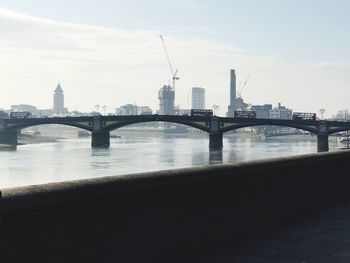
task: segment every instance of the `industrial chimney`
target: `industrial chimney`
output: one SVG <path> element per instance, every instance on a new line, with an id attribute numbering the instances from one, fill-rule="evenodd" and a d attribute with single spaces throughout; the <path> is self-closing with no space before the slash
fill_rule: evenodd
<path id="1" fill-rule="evenodd" d="M 232 69 L 230 71 L 230 104 L 228 107 L 228 117 L 232 117 L 234 116 L 234 112 L 236 108 L 235 106 L 236 102 L 236 76 L 235 71 L 236 70 Z"/>

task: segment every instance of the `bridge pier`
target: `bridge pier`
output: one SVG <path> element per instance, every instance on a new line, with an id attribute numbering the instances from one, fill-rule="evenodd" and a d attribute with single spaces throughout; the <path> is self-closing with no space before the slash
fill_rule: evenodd
<path id="1" fill-rule="evenodd" d="M 92 138 L 91 145 L 92 147 L 96 147 L 109 148 L 110 144 L 110 132 L 108 131 L 93 131 L 91 136 Z"/>
<path id="2" fill-rule="evenodd" d="M 322 120 L 318 122 L 320 123 L 319 124 L 317 136 L 317 148 L 318 152 L 325 152 L 329 151 L 328 132 L 328 125 L 326 121 Z"/>
<path id="3" fill-rule="evenodd" d="M 220 132 L 211 132 L 213 133 L 209 133 L 209 146 L 210 150 L 221 150 L 223 147 L 223 134 Z"/>
<path id="4" fill-rule="evenodd" d="M 210 124 L 209 141 L 209 146 L 210 150 L 221 150 L 223 147 L 223 134 L 219 129 L 219 120 L 217 116 L 212 116 L 210 120 Z"/>
<path id="5" fill-rule="evenodd" d="M 209 164 L 222 164 L 223 160 L 223 151 L 221 150 L 210 150 L 209 153 Z"/>
<path id="6" fill-rule="evenodd" d="M 329 149 L 328 134 L 326 133 L 319 133 L 321 134 L 317 134 L 317 151 L 320 152 L 325 152 L 329 151 Z"/>
<path id="7" fill-rule="evenodd" d="M 5 131 L 7 132 L 1 131 L 0 134 L 0 144 L 8 145 L 9 146 L 14 149 L 16 149 L 17 145 L 17 131 Z"/>

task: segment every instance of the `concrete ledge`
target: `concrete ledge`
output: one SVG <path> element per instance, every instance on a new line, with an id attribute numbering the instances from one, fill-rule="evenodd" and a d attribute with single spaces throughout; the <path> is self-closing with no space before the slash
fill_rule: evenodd
<path id="1" fill-rule="evenodd" d="M 253 232 L 280 222 L 287 218 L 331 203 L 334 199 L 350 194 L 350 178 L 347 173 L 350 151 L 316 154 L 229 165 L 222 165 L 154 172 L 24 187 L 2 190 L 1 207 L 1 230 L 0 234 L 1 254 L 1 262 L 172 262 L 182 262 L 184 257 L 218 243 L 230 240 L 238 240 Z"/>

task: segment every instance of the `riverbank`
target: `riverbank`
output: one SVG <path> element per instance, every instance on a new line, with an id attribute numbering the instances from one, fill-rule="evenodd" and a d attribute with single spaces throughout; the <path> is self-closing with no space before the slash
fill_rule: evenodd
<path id="1" fill-rule="evenodd" d="M 47 136 L 37 136 L 25 134 L 21 134 L 19 135 L 18 136 L 18 145 L 32 144 L 47 143 L 51 143 L 56 142 L 60 139 L 63 139 L 59 137 Z"/>

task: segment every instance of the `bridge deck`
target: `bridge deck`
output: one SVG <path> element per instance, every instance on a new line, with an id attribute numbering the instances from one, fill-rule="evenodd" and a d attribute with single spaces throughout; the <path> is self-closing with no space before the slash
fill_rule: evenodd
<path id="1" fill-rule="evenodd" d="M 214 248 L 202 257 L 192 262 L 212 263 L 248 263 L 314 263 L 350 263 L 350 200 L 346 200 L 338 203 L 331 207 L 315 212 L 311 215 L 291 220 L 291 221 L 272 230 L 252 236 L 239 243 L 227 244 L 219 248 Z"/>

